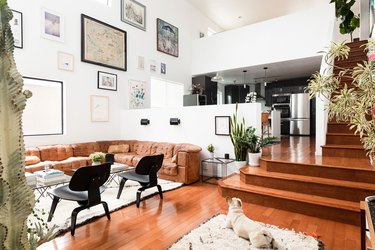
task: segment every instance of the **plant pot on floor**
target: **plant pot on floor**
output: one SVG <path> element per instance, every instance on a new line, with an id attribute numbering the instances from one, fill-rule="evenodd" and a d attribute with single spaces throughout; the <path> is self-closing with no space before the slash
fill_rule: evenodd
<path id="1" fill-rule="evenodd" d="M 257 153 L 248 153 L 249 165 L 254 166 L 259 166 L 260 164 L 259 165 L 259 160 L 262 154 L 261 152 Z"/>
<path id="2" fill-rule="evenodd" d="M 236 171 L 234 172 L 239 173 L 240 168 L 244 167 L 245 165 L 246 167 L 247 162 L 245 161 L 234 161 Z"/>

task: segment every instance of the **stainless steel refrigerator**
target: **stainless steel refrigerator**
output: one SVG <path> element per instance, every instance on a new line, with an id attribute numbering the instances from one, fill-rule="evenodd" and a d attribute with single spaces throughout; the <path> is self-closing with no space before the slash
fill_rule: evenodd
<path id="1" fill-rule="evenodd" d="M 298 94 L 291 94 L 290 103 L 291 114 L 290 119 L 290 134 L 293 135 L 310 135 L 310 102 L 309 95 L 306 93 L 300 93 Z"/>

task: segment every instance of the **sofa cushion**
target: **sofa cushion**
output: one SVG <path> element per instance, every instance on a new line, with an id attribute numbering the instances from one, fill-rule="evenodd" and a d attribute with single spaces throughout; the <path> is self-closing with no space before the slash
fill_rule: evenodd
<path id="1" fill-rule="evenodd" d="M 61 161 L 73 156 L 73 148 L 69 145 L 53 145 L 51 146 L 39 146 L 38 148 L 40 152 L 40 160 L 43 161 L 48 161 L 46 160 L 53 161 Z"/>
<path id="2" fill-rule="evenodd" d="M 154 155 L 160 154 L 164 154 L 164 158 L 172 158 L 173 154 L 174 144 L 170 143 L 153 143 L 151 147 L 151 154 Z"/>
<path id="3" fill-rule="evenodd" d="M 178 174 L 178 169 L 177 164 L 172 162 L 172 159 L 164 159 L 162 167 L 159 171 L 162 175 L 163 174 L 175 176 Z"/>
<path id="4" fill-rule="evenodd" d="M 100 149 L 98 143 L 94 142 L 90 142 L 86 143 L 79 143 L 73 144 L 71 145 L 73 149 L 74 155 L 76 157 L 88 157 L 91 153 L 96 152 L 100 152 Z"/>
<path id="5" fill-rule="evenodd" d="M 115 162 L 124 164 L 128 165 L 133 166 L 132 164 L 132 160 L 135 155 L 134 153 L 118 153 L 120 154 L 116 154 L 114 155 L 115 161 Z"/>
<path id="6" fill-rule="evenodd" d="M 36 147 L 29 147 L 25 149 L 25 156 L 37 156 L 40 160 L 40 152 L 38 148 Z"/>
<path id="7" fill-rule="evenodd" d="M 137 166 L 139 162 L 145 155 L 135 155 L 132 160 L 132 164 L 130 165 L 134 166 Z"/>
<path id="8" fill-rule="evenodd" d="M 26 156 L 25 159 L 25 163 L 26 167 L 27 165 L 31 165 L 36 164 L 40 162 L 40 158 L 36 156 L 30 155 L 31 156 Z"/>
<path id="9" fill-rule="evenodd" d="M 70 157 L 66 159 L 61 161 L 57 161 L 52 163 L 53 168 L 56 169 L 66 172 L 72 170 L 70 169 L 86 166 L 88 165 L 87 162 L 90 159 L 87 157 Z"/>
<path id="10" fill-rule="evenodd" d="M 138 142 L 134 144 L 134 146 L 133 150 L 136 154 L 141 155 L 150 155 L 151 153 L 151 148 L 153 143 L 151 142 Z"/>
<path id="11" fill-rule="evenodd" d="M 119 145 L 110 145 L 108 148 L 108 153 L 112 154 L 119 153 L 125 153 L 129 152 L 129 148 L 130 148 L 128 144 L 121 144 Z"/>

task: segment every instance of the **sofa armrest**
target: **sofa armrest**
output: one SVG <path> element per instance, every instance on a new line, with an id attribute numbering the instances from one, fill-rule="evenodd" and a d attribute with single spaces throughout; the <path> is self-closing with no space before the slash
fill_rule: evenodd
<path id="1" fill-rule="evenodd" d="M 199 177 L 200 169 L 200 155 L 199 151 L 197 152 L 193 152 L 179 151 L 177 155 L 177 166 L 180 172 L 183 168 L 184 174 L 185 172 L 183 183 L 188 184 L 198 181 L 200 176 Z"/>
<path id="2" fill-rule="evenodd" d="M 199 153 L 202 149 L 202 148 L 196 145 L 191 144 L 187 143 L 182 143 L 184 144 L 176 144 L 174 148 L 174 155 L 178 154 L 178 152 L 196 153 Z"/>

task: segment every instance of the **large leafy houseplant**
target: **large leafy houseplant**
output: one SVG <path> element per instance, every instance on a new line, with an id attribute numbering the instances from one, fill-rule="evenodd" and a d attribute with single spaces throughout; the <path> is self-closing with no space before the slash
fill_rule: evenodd
<path id="1" fill-rule="evenodd" d="M 231 141 L 234 147 L 235 159 L 237 161 L 246 161 L 246 157 L 248 146 L 247 147 L 246 134 L 246 130 L 244 117 L 240 122 L 238 119 L 238 104 L 236 104 L 236 110 L 234 114 L 230 117 L 230 135 Z"/>
<path id="2" fill-rule="evenodd" d="M 339 25 L 339 30 L 341 34 L 350 34 L 351 41 L 353 41 L 353 39 L 352 35 L 354 30 L 360 26 L 360 21 L 359 16 L 355 15 L 353 11 L 351 9 L 353 5 L 354 5 L 356 1 L 354 0 L 331 0 L 330 3 L 334 3 L 335 5 L 335 12 L 336 18 L 339 18 L 341 22 Z"/>
<path id="3" fill-rule="evenodd" d="M 268 137 L 264 137 L 256 135 L 256 129 L 250 126 L 250 127 L 246 129 L 246 140 L 248 148 L 249 153 L 260 153 L 262 148 L 268 145 L 270 145 L 276 142 L 277 141 L 277 137 L 270 136 Z"/>
<path id="4" fill-rule="evenodd" d="M 326 63 L 332 67 L 340 69 L 337 75 L 326 72 L 313 74 L 309 81 L 308 89 L 311 97 L 322 95 L 329 100 L 328 109 L 330 119 L 334 118 L 338 121 L 344 121 L 349 122 L 350 128 L 354 130 L 356 134 L 359 134 L 361 141 L 370 158 L 373 165 L 375 164 L 374 158 L 375 156 L 375 122 L 374 118 L 375 114 L 375 66 L 372 60 L 375 59 L 375 43 L 370 40 L 366 46 L 369 57 L 369 61 L 364 61 L 356 66 L 351 68 L 341 68 L 333 65 L 334 60 L 340 60 L 348 58 L 350 49 L 344 42 L 338 43 L 332 42 L 326 53 L 325 58 Z M 349 88 L 346 83 L 341 89 L 339 83 L 344 80 L 351 83 L 354 87 Z"/>

